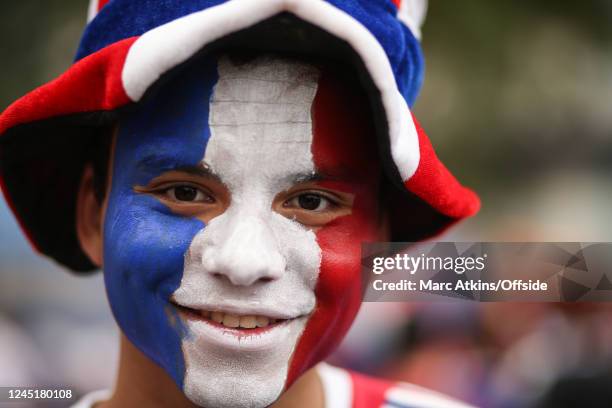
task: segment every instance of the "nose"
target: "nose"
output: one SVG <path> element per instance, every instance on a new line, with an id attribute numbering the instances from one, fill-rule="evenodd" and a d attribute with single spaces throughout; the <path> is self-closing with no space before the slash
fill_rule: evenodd
<path id="1" fill-rule="evenodd" d="M 284 273 L 286 265 L 285 259 L 280 252 L 278 243 L 271 228 L 261 217 L 250 215 L 241 215 L 216 226 L 224 230 L 219 236 L 218 246 L 204 252 L 213 259 L 203 260 L 205 264 L 209 264 L 208 271 L 217 277 L 225 277 L 233 284 L 239 286 L 248 286 L 258 282 L 265 282 L 279 279 Z"/>

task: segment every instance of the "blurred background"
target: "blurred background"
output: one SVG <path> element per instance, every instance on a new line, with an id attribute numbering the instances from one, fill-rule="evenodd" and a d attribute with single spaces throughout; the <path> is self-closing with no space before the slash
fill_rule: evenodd
<path id="1" fill-rule="evenodd" d="M 608 216 L 612 194 L 612 3 L 605 0 L 580 1 L 492 2 L 487 0 L 432 1 L 422 38 L 427 65 L 424 88 L 414 110 L 444 162 L 467 184 L 479 192 L 484 203 L 480 215 L 452 230 L 444 239 L 471 241 L 612 241 L 612 216 Z M 367 303 L 350 334 L 331 361 L 359 371 L 420 384 L 485 407 L 609 407 L 612 396 L 612 308 L 609 304 L 445 303 L 415 304 Z M 118 355 L 118 333 L 110 315 L 100 274 L 80 279 L 32 253 L 2 200 L 0 204 L 0 386 L 43 384 L 72 387 L 78 394 L 112 386 Z M 85 20 L 86 0 L 24 0 L 16 2 L 0 1 L 0 106 L 2 110 L 19 96 L 62 73 L 71 62 Z"/>

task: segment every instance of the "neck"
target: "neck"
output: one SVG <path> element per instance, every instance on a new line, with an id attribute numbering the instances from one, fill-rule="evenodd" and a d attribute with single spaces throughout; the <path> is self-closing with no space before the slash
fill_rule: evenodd
<path id="1" fill-rule="evenodd" d="M 119 408 L 137 406 L 146 406 L 152 408 L 172 407 L 183 408 L 192 408 L 197 406 L 190 402 L 166 372 L 147 357 L 122 335 L 120 345 L 120 358 L 118 375 L 114 394 L 109 400 L 97 404 L 95 408 Z M 291 386 L 270 408 L 323 408 L 324 404 L 323 388 L 315 369 L 310 369 Z"/>

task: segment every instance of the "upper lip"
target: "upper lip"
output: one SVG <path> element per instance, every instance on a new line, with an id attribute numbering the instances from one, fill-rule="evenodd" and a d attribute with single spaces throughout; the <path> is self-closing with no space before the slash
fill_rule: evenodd
<path id="1" fill-rule="evenodd" d="M 242 316 L 247 316 L 251 315 L 256 316 L 263 316 L 274 319 L 285 320 L 296 318 L 307 314 L 310 312 L 303 312 L 296 310 L 291 310 L 295 307 L 286 307 L 280 308 L 267 305 L 230 304 L 209 304 L 205 303 L 191 304 L 182 304 L 173 299 L 172 302 L 178 306 L 198 311 L 222 312 Z"/>

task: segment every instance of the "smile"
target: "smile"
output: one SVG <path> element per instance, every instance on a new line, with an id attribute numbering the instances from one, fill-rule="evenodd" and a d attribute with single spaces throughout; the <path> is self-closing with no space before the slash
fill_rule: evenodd
<path id="1" fill-rule="evenodd" d="M 289 338 L 293 338 L 295 333 L 301 332 L 309 315 L 300 314 L 293 316 L 283 312 L 278 312 L 271 308 L 254 307 L 230 305 L 217 306 L 198 304 L 187 307 L 171 302 L 177 309 L 188 330 L 192 334 L 191 338 L 203 347 L 214 347 L 220 350 L 248 351 L 253 352 L 261 351 L 266 353 L 276 348 Z"/>
<path id="2" fill-rule="evenodd" d="M 254 331 L 262 331 L 256 329 L 265 329 L 275 325 L 280 324 L 292 319 L 286 319 L 276 318 L 268 316 L 256 314 L 239 314 L 220 311 L 198 310 L 176 305 L 183 315 L 189 319 L 202 320 L 214 325 L 230 329 Z"/>

